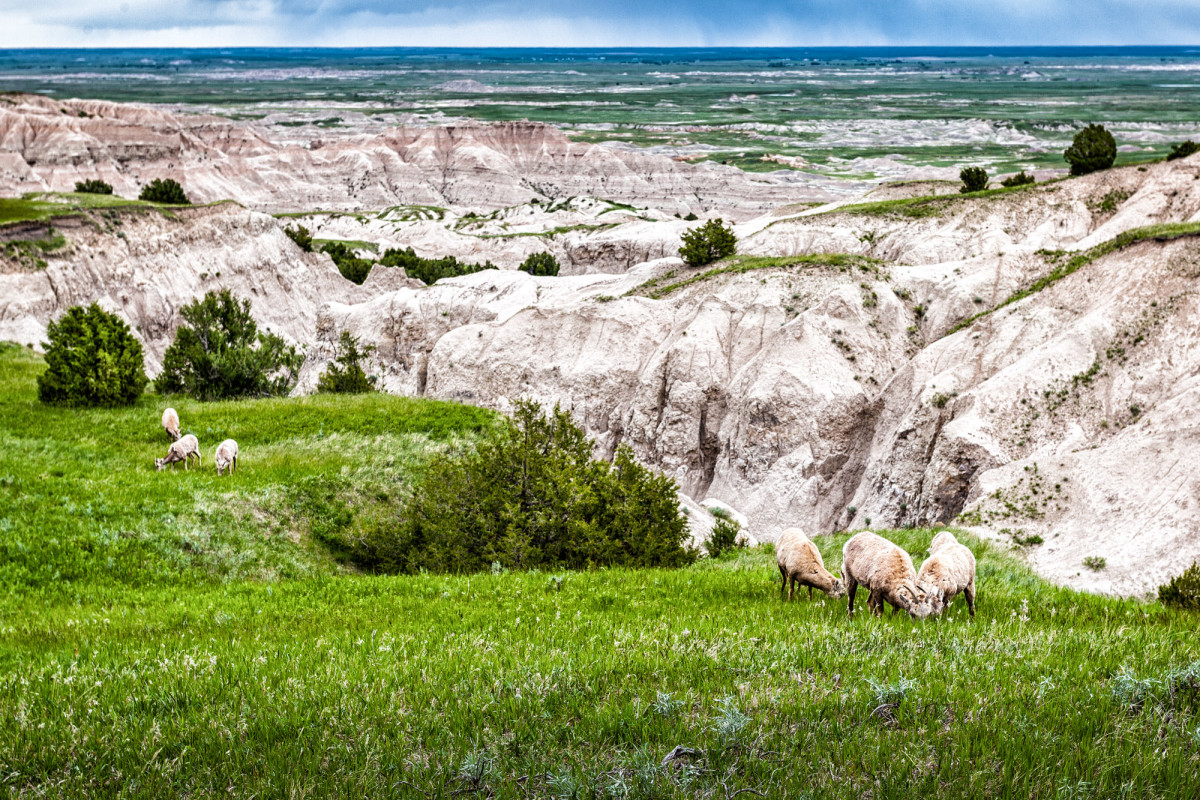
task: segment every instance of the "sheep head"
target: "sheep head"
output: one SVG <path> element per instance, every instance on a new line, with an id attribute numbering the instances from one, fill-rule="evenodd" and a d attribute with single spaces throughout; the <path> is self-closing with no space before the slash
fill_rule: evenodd
<path id="1" fill-rule="evenodd" d="M 898 588 L 896 594 L 903 602 L 904 606 L 911 617 L 918 619 L 923 619 L 935 614 L 935 597 L 914 585 L 905 585 Z"/>
<path id="2" fill-rule="evenodd" d="M 154 460 L 156 471 L 162 471 L 166 467 L 168 462 L 165 458 L 155 458 Z"/>
<path id="3" fill-rule="evenodd" d="M 830 598 L 837 599 L 847 595 L 847 590 L 842 580 L 834 575 L 831 587 L 827 594 Z"/>

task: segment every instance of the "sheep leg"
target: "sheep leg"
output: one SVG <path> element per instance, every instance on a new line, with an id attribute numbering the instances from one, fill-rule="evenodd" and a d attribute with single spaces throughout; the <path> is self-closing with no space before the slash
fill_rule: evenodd
<path id="1" fill-rule="evenodd" d="M 848 614 L 852 619 L 854 611 L 854 602 L 858 584 L 854 578 L 848 576 L 847 581 L 848 610 Z"/>
<path id="2" fill-rule="evenodd" d="M 237 456 L 235 455 L 232 462 L 230 469 L 231 476 L 236 469 L 237 460 Z"/>
<path id="3" fill-rule="evenodd" d="M 973 580 L 966 588 L 964 592 L 964 595 L 968 605 L 970 618 L 973 620 L 975 616 L 975 585 Z"/>
<path id="4" fill-rule="evenodd" d="M 787 589 L 788 577 L 783 567 L 781 565 L 779 568 L 781 575 L 782 580 L 780 593 L 782 599 L 784 593 Z"/>
<path id="5" fill-rule="evenodd" d="M 813 588 L 810 584 L 808 587 L 808 596 L 811 601 L 813 597 Z"/>

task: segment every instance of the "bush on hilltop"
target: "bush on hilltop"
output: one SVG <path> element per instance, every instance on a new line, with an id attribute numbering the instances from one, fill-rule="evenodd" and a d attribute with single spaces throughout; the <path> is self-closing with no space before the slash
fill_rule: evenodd
<path id="1" fill-rule="evenodd" d="M 1158 588 L 1158 599 L 1163 604 L 1187 609 L 1200 611 L 1200 563 L 1193 563 L 1187 570 L 1173 578 L 1167 583 Z"/>
<path id="2" fill-rule="evenodd" d="M 1111 133 L 1102 125 L 1090 124 L 1075 135 L 1072 145 L 1064 151 L 1064 158 L 1071 166 L 1071 175 L 1078 176 L 1109 168 L 1113 165 L 1117 153 L 1115 140 Z"/>
<path id="3" fill-rule="evenodd" d="M 139 195 L 139 200 L 157 203 L 181 205 L 189 205 L 190 201 L 179 183 L 172 178 L 165 179 L 154 179 L 143 187 Z"/>
<path id="4" fill-rule="evenodd" d="M 1002 180 L 1002 186 L 1008 188 L 1025 185 L 1033 184 L 1036 182 L 1034 176 L 1023 171 Z"/>
<path id="5" fill-rule="evenodd" d="M 970 193 L 985 190 L 987 187 L 989 179 L 986 171 L 981 167 L 965 167 L 960 172 L 960 179 L 964 185 L 960 188 L 960 193 Z"/>
<path id="6" fill-rule="evenodd" d="M 411 246 L 404 249 L 388 248 L 379 263 L 388 267 L 404 267 L 407 276 L 431 285 L 442 278 L 459 276 L 496 268 L 490 261 L 481 264 L 460 262 L 452 255 L 438 259 L 428 259 L 418 256 Z"/>
<path id="7" fill-rule="evenodd" d="M 184 320 L 164 356 L 162 372 L 155 381 L 155 390 L 161 394 L 185 394 L 202 401 L 289 394 L 305 357 L 276 334 L 260 332 L 250 312 L 250 300 L 237 298 L 227 288 L 218 292 L 211 292 L 182 308 L 180 313 Z"/>
<path id="8" fill-rule="evenodd" d="M 132 334 L 128 325 L 116 315 L 105 311 L 94 303 L 88 307 L 76 306 L 69 308 L 63 317 L 48 324 L 45 360 L 48 369 L 37 378 L 38 396 L 43 403 L 70 406 L 117 406 L 133 404 L 142 393 L 148 381 L 145 374 L 142 345 Z"/>
<path id="9" fill-rule="evenodd" d="M 1188 157 L 1200 151 L 1200 145 L 1191 140 L 1187 140 L 1177 145 L 1173 146 L 1171 153 L 1166 158 L 1167 161 L 1175 160 Z"/>
<path id="10" fill-rule="evenodd" d="M 105 181 L 98 179 L 89 179 L 84 181 L 76 182 L 75 187 L 75 192 L 80 193 L 100 194 L 109 195 L 113 194 L 113 187 Z"/>
<path id="11" fill-rule="evenodd" d="M 723 219 L 719 218 L 708 221 L 699 227 L 688 230 L 682 235 L 682 245 L 679 250 L 680 257 L 690 266 L 694 267 L 706 265 L 735 254 L 737 247 L 737 239 L 731 227 L 725 225 Z"/>
<path id="12" fill-rule="evenodd" d="M 360 285 L 364 282 L 375 264 L 373 260 L 359 257 L 351 247 L 342 242 L 329 242 L 322 246 L 321 251 L 329 255 L 341 274 L 348 280 Z"/>

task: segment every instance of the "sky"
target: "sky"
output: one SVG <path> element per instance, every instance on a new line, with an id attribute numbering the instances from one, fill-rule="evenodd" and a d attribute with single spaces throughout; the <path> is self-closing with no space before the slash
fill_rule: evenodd
<path id="1" fill-rule="evenodd" d="M 36 47 L 416 46 L 515 47 L 992 45 L 1200 45 L 1200 0 L 586 0 L 493 0 L 473 3 L 448 0 L 37 0 L 0 0 L 0 48 Z"/>

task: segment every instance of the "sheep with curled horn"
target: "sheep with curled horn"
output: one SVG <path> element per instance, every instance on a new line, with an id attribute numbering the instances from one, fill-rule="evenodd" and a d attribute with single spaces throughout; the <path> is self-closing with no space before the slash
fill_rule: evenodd
<path id="1" fill-rule="evenodd" d="M 933 600 L 916 584 L 916 572 L 910 556 L 900 547 L 875 533 L 864 531 L 852 537 L 844 546 L 842 571 L 848 597 L 848 614 L 853 616 L 856 591 L 860 585 L 868 590 L 868 608 L 876 616 L 881 616 L 884 603 L 889 603 L 895 608 L 904 610 L 913 618 L 922 619 L 934 613 Z"/>

